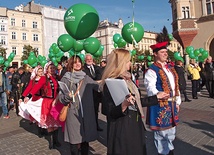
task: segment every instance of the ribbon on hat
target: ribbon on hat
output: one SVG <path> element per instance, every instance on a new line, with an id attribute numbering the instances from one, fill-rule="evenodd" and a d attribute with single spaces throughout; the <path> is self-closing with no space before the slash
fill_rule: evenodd
<path id="1" fill-rule="evenodd" d="M 47 74 L 48 67 L 53 64 L 50 60 L 44 67 L 44 74 Z"/>
<path id="2" fill-rule="evenodd" d="M 31 74 L 30 80 L 31 78 L 31 80 L 35 78 L 39 69 L 42 69 L 42 66 L 38 65 L 38 66 L 34 68 Z"/>

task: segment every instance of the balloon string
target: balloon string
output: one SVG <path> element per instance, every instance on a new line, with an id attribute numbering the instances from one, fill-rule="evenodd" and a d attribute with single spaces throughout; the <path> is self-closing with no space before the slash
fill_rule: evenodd
<path id="1" fill-rule="evenodd" d="M 132 18 L 133 26 L 134 28 L 134 0 L 132 0 L 133 13 Z"/>

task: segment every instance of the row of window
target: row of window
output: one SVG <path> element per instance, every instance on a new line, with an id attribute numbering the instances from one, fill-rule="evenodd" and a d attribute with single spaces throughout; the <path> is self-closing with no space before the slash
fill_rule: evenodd
<path id="1" fill-rule="evenodd" d="M 35 41 L 39 41 L 39 37 L 38 34 L 33 34 L 32 36 L 32 40 Z M 12 32 L 11 39 L 16 40 L 17 39 L 17 35 L 16 32 Z M 26 33 L 22 33 L 22 40 L 27 40 L 27 34 Z"/>
<path id="2" fill-rule="evenodd" d="M 17 53 L 17 47 L 11 47 L 11 51 L 15 53 L 16 55 Z M 37 50 L 37 55 L 39 52 L 39 48 L 34 48 L 36 52 Z M 24 52 L 24 47 L 23 50 Z"/>
<path id="3" fill-rule="evenodd" d="M 10 21 L 11 25 L 12 26 L 16 26 L 16 19 L 15 18 L 11 18 L 11 23 Z M 38 23 L 35 21 L 33 21 L 32 24 L 32 28 L 38 28 Z M 26 20 L 23 19 L 21 24 L 23 24 L 20 26 L 25 27 L 26 27 Z"/>
<path id="4" fill-rule="evenodd" d="M 5 36 L 1 36 L 0 40 L 0 44 L 5 45 L 6 45 L 6 37 Z M 39 41 L 39 37 L 38 34 L 33 34 L 32 39 L 34 41 Z M 12 32 L 12 34 L 11 39 L 16 40 L 17 38 L 16 32 Z M 22 40 L 27 40 L 27 34 L 26 33 L 22 33 Z"/>

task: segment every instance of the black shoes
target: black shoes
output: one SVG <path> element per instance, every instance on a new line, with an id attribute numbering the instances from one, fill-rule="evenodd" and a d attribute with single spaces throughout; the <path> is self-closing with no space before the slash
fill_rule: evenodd
<path id="1" fill-rule="evenodd" d="M 191 100 L 189 99 L 185 99 L 184 102 L 191 102 Z"/>

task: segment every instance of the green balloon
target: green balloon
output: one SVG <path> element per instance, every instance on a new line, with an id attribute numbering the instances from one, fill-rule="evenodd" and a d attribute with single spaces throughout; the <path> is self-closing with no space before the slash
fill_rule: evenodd
<path id="1" fill-rule="evenodd" d="M 92 55 L 98 51 L 100 47 L 100 42 L 97 38 L 93 37 L 90 37 L 86 39 L 85 40 L 83 44 L 84 49 L 87 53 L 91 53 Z"/>
<path id="2" fill-rule="evenodd" d="M 58 47 L 64 52 L 68 51 L 73 47 L 74 39 L 68 34 L 64 34 L 60 35 L 60 36 L 57 41 Z"/>
<path id="3" fill-rule="evenodd" d="M 32 65 L 37 62 L 37 60 L 36 56 L 32 56 L 32 55 L 28 57 L 28 64 L 31 65 Z"/>
<path id="4" fill-rule="evenodd" d="M 10 55 L 7 60 L 7 61 L 12 62 L 13 59 Z"/>
<path id="5" fill-rule="evenodd" d="M 181 56 L 179 52 L 174 52 L 174 56 L 175 60 L 179 60 L 179 59 Z"/>
<path id="6" fill-rule="evenodd" d="M 149 61 L 148 63 L 147 61 L 148 66 L 151 66 L 152 64 L 153 63 Z"/>
<path id="7" fill-rule="evenodd" d="M 189 53 L 194 51 L 194 47 L 193 46 L 190 46 L 186 47 L 186 53 L 189 54 L 191 54 Z"/>
<path id="8" fill-rule="evenodd" d="M 144 35 L 144 31 L 143 27 L 138 23 L 136 22 L 132 23 L 134 22 L 130 22 L 123 26 L 122 31 L 122 37 L 123 37 L 125 41 L 131 44 L 132 44 L 135 39 L 136 42 L 137 43 L 142 40 L 142 39 Z"/>
<path id="9" fill-rule="evenodd" d="M 135 56 L 137 52 L 134 48 L 131 52 L 131 56 Z"/>
<path id="10" fill-rule="evenodd" d="M 11 64 L 10 63 L 9 61 L 5 61 L 4 63 L 5 67 L 7 67 Z"/>
<path id="11" fill-rule="evenodd" d="M 83 46 L 84 40 L 78 40 L 76 41 L 75 39 L 73 48 L 75 52 L 79 52 L 83 50 Z"/>
<path id="12" fill-rule="evenodd" d="M 47 60 L 42 60 L 40 63 L 40 64 L 43 68 L 47 62 Z"/>
<path id="13" fill-rule="evenodd" d="M 152 60 L 152 58 L 149 54 L 149 56 L 147 56 L 147 60 L 150 61 Z"/>
<path id="14" fill-rule="evenodd" d="M 203 48 L 199 48 L 200 53 L 201 53 L 205 50 Z"/>
<path id="15" fill-rule="evenodd" d="M 74 53 L 73 49 L 72 49 L 68 51 L 69 55 L 69 57 L 73 57 L 71 56 L 75 55 L 75 51 Z"/>
<path id="16" fill-rule="evenodd" d="M 172 34 L 168 34 L 168 37 L 171 42 L 173 39 L 173 35 Z"/>
<path id="17" fill-rule="evenodd" d="M 64 16 L 64 25 L 66 30 L 74 39 L 81 40 L 87 38 L 93 34 L 96 30 L 98 26 L 99 22 L 99 16 L 96 10 L 91 6 L 87 4 L 84 4 L 80 3 L 72 6 L 67 10 Z"/>
<path id="18" fill-rule="evenodd" d="M 122 48 L 126 46 L 126 41 L 121 37 L 118 41 L 117 45 L 118 45 L 119 48 Z"/>
<path id="19" fill-rule="evenodd" d="M 40 55 L 38 55 L 38 61 L 42 61 L 43 59 L 44 58 Z"/>
<path id="20" fill-rule="evenodd" d="M 4 57 L 0 56 L 0 64 L 3 64 L 4 62 Z"/>
<path id="21" fill-rule="evenodd" d="M 114 43 L 114 47 L 117 48 L 118 48 L 118 47 L 117 43 Z"/>
<path id="22" fill-rule="evenodd" d="M 97 51 L 97 52 L 93 54 L 93 56 L 98 57 L 102 56 L 102 53 L 104 53 L 100 50 Z"/>
<path id="23" fill-rule="evenodd" d="M 31 51 L 29 54 L 29 56 L 35 56 L 35 53 Z"/>
<path id="24" fill-rule="evenodd" d="M 25 64 L 28 64 L 28 60 L 23 60 L 24 65 Z"/>
<path id="25" fill-rule="evenodd" d="M 209 56 L 208 51 L 204 50 L 202 53 L 202 58 L 204 59 L 208 58 L 208 54 Z"/>
<path id="26" fill-rule="evenodd" d="M 77 55 L 81 58 L 81 59 L 83 63 L 85 59 L 85 55 L 81 53 Z"/>
<path id="27" fill-rule="evenodd" d="M 114 43 L 116 43 L 117 44 L 119 39 L 121 38 L 121 35 L 117 33 L 113 35 L 113 39 Z"/>
<path id="28" fill-rule="evenodd" d="M 191 52 L 189 55 L 189 56 L 191 59 L 195 59 L 196 58 L 194 54 L 194 52 Z"/>
<path id="29" fill-rule="evenodd" d="M 38 64 L 36 61 L 35 63 L 31 65 L 31 67 L 35 67 L 39 65 Z"/>
<path id="30" fill-rule="evenodd" d="M 144 59 L 144 55 L 140 55 L 136 58 L 138 58 L 139 61 L 140 59 L 140 61 Z"/>
<path id="31" fill-rule="evenodd" d="M 15 57 L 15 53 L 13 51 L 11 54 L 10 52 L 10 57 L 13 59 Z"/>
<path id="32" fill-rule="evenodd" d="M 194 51 L 194 55 L 197 57 L 200 53 L 199 49 L 195 49 Z"/>

